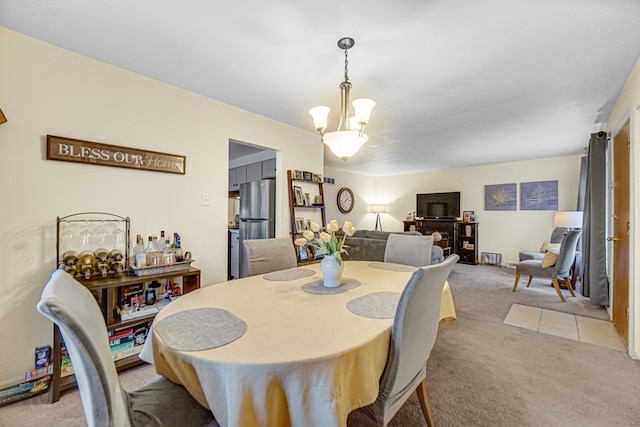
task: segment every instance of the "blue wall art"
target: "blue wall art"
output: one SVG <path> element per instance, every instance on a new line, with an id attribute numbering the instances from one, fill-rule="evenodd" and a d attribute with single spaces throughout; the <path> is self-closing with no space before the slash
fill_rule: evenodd
<path id="1" fill-rule="evenodd" d="M 544 181 L 520 183 L 520 197 L 521 199 L 520 210 L 558 210 L 558 183 L 557 179 L 552 181 Z"/>
<path id="2" fill-rule="evenodd" d="M 485 185 L 485 210 L 500 210 L 515 211 L 517 208 L 517 184 L 511 184 Z"/>

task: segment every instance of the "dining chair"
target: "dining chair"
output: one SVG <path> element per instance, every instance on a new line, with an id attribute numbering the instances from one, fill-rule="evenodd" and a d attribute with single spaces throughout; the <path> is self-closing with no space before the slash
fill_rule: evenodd
<path id="1" fill-rule="evenodd" d="M 386 426 L 415 390 L 428 426 L 434 426 L 434 421 L 428 398 L 426 379 L 426 363 L 434 346 L 438 330 L 442 289 L 453 267 L 459 259 L 458 254 L 452 254 L 442 263 L 415 269 L 400 297 L 395 314 L 391 334 L 388 359 L 379 384 L 379 393 L 375 402 L 359 409 L 381 426 Z"/>
<path id="2" fill-rule="evenodd" d="M 252 276 L 290 268 L 297 267 L 297 255 L 291 239 L 286 237 L 279 238 L 257 239 L 248 239 L 243 241 L 246 255 L 247 271 L 249 276 Z"/>
<path id="3" fill-rule="evenodd" d="M 384 255 L 384 262 L 396 263 L 415 266 L 418 267 L 431 265 L 432 261 L 432 249 L 434 241 L 434 236 L 399 234 L 389 234 Z"/>
<path id="4" fill-rule="evenodd" d="M 121 386 L 111 354 L 106 326 L 102 313 L 96 300 L 88 289 L 69 274 L 60 269 L 55 271 L 45 286 L 36 309 L 58 327 L 63 338 L 70 357 L 81 398 L 86 419 L 89 426 L 174 426 L 178 425 L 201 426 L 218 426 L 211 412 L 194 400 L 185 388 L 162 377 L 136 391 L 127 392 Z"/>
<path id="5" fill-rule="evenodd" d="M 512 291 L 515 293 L 521 274 L 528 274 L 529 276 L 527 287 L 529 287 L 534 276 L 545 277 L 551 278 L 554 288 L 562 301 L 566 302 L 560 288 L 559 280 L 562 280 L 572 296 L 575 297 L 571 279 L 572 275 L 572 268 L 576 255 L 576 246 L 582 232 L 581 230 L 573 230 L 564 235 L 557 257 L 552 265 L 547 258 L 555 258 L 554 252 L 548 252 L 544 259 L 530 259 L 521 261 L 517 264 L 515 282 Z"/>

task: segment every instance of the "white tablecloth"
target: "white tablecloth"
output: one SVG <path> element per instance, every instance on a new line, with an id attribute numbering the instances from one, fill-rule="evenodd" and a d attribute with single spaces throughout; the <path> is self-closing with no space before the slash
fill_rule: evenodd
<path id="1" fill-rule="evenodd" d="M 302 290 L 303 285 L 321 278 L 318 263 L 300 268 L 313 270 L 316 274 L 288 281 L 265 280 L 261 275 L 209 286 L 185 295 L 162 310 L 155 319 L 154 326 L 172 314 L 187 310 L 211 307 L 224 309 L 247 324 L 246 332 L 236 340 L 216 348 L 198 351 L 180 351 L 170 348 L 154 328 L 143 348 L 140 358 L 154 364 L 158 373 L 184 385 L 202 405 L 210 408 L 222 426 L 345 426 L 348 412 L 373 402 L 377 396 L 379 379 L 386 363 L 392 319 L 371 319 L 354 314 L 345 307 L 350 300 L 376 292 L 402 292 L 411 272 L 372 269 L 367 262 L 350 261 L 345 264 L 344 278 L 355 278 L 361 285 L 345 292 L 329 295 L 310 294 Z M 449 292 L 442 296 L 453 307 Z"/>

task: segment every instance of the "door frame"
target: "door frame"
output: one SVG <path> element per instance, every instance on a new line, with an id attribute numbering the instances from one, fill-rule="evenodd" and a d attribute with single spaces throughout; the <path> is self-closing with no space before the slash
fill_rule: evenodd
<path id="1" fill-rule="evenodd" d="M 639 186 L 635 185 L 636 171 L 640 171 L 639 149 L 635 148 L 633 134 L 637 131 L 635 123 L 640 116 L 640 106 L 634 113 L 630 109 L 624 114 L 611 132 L 608 138 L 609 143 L 607 147 L 608 182 L 607 205 L 608 218 L 607 225 L 607 235 L 611 235 L 613 228 L 613 221 L 612 217 L 614 205 L 612 184 L 613 180 L 613 166 L 615 160 L 613 154 L 613 140 L 628 120 L 630 124 L 629 132 L 631 141 L 629 152 L 629 203 L 630 209 L 629 216 L 630 220 L 629 253 L 628 265 L 629 277 L 628 302 L 629 308 L 628 331 L 628 354 L 637 360 L 638 356 L 633 350 L 636 344 L 635 288 L 640 278 L 636 277 L 640 270 L 635 268 L 636 253 L 635 248 L 635 242 L 640 242 L 640 229 L 635 228 L 635 223 L 640 220 L 640 210 L 636 208 L 636 192 Z M 613 319 L 613 270 L 611 266 L 613 262 L 613 241 L 607 245 L 607 274 L 609 278 L 609 285 L 610 305 L 606 308 L 611 319 Z"/>

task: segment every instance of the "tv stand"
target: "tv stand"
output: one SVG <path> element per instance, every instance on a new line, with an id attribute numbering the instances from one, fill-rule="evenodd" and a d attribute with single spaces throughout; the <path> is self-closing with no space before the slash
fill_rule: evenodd
<path id="1" fill-rule="evenodd" d="M 456 218 L 439 218 L 437 219 L 428 219 L 404 221 L 404 231 L 410 231 L 412 225 L 415 226 L 415 230 L 420 232 L 424 235 L 430 235 L 434 232 L 439 232 L 442 236 L 442 241 L 436 243 L 444 249 L 451 248 L 451 253 L 458 253 L 458 230 Z"/>

